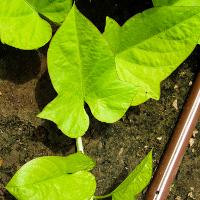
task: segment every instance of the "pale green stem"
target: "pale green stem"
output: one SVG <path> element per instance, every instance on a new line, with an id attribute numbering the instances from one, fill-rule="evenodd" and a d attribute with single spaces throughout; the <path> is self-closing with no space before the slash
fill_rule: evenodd
<path id="1" fill-rule="evenodd" d="M 80 152 L 84 153 L 84 149 L 82 139 L 82 137 L 78 137 L 77 139 L 76 137 L 76 143 L 77 151 Z"/>
<path id="2" fill-rule="evenodd" d="M 84 149 L 82 139 L 82 137 L 78 137 L 77 139 L 76 137 L 76 143 L 77 151 L 80 152 L 84 153 Z M 91 198 L 91 200 L 96 199 L 104 199 L 109 197 L 113 194 L 107 194 L 109 195 L 101 196 L 95 196 Z"/>

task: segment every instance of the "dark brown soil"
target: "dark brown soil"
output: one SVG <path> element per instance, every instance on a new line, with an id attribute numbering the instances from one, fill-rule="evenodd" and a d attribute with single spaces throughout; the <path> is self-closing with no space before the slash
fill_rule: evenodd
<path id="1" fill-rule="evenodd" d="M 5 200 L 10 200 L 14 199 L 5 191 L 4 187 L 16 171 L 19 168 L 28 161 L 36 157 L 46 155 L 67 155 L 75 151 L 75 145 L 74 141 L 64 136 L 56 127 L 53 123 L 41 120 L 35 117 L 45 105 L 54 98 L 55 94 L 49 79 L 46 69 L 46 62 L 45 60 L 46 48 L 43 48 L 38 51 L 20 51 L 2 44 L 0 47 L 0 131 L 1 135 L 0 140 L 0 199 Z M 139 106 L 130 108 L 124 117 L 119 121 L 113 124 L 107 124 L 99 122 L 91 116 L 91 124 L 87 133 L 83 138 L 86 152 L 97 161 L 97 166 L 93 172 L 97 179 L 97 194 L 99 195 L 107 193 L 117 186 L 149 151 L 154 147 L 154 168 L 156 168 L 172 132 L 182 108 L 193 80 L 200 64 L 200 50 L 198 47 L 189 58 L 166 80 L 162 84 L 162 95 L 159 101 L 151 100 Z M 200 134 L 197 133 L 194 137 L 194 144 L 188 148 L 170 194 L 169 200 L 180 199 L 200 199 Z M 98 26 L 100 30 L 103 30 L 106 15 L 113 17 L 121 23 L 134 14 L 151 6 L 150 0 L 121 0 L 116 1 L 112 0 L 92 0 L 91 6 L 86 0 L 78 1 L 78 7 Z M 200 131 L 200 123 L 196 128 Z M 140 199 L 144 199 L 142 194 Z"/>

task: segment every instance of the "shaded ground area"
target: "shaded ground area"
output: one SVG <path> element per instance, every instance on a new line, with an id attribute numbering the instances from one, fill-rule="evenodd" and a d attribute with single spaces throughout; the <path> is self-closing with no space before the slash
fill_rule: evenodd
<path id="1" fill-rule="evenodd" d="M 0 199 L 5 200 L 10 200 L 14 199 L 5 191 L 4 187 L 14 173 L 26 162 L 36 157 L 46 155 L 67 155 L 75 151 L 75 146 L 74 141 L 66 137 L 50 122 L 39 120 L 36 116 L 40 111 L 56 94 L 51 85 L 46 69 L 46 47 L 37 51 L 21 51 L 1 44 L 0 49 L 0 159 Z M 115 188 L 134 168 L 143 157 L 154 147 L 154 168 L 156 168 L 158 162 L 176 123 L 200 62 L 200 50 L 198 47 L 186 62 L 178 69 L 166 80 L 162 84 L 162 93 L 160 101 L 151 100 L 139 106 L 130 108 L 124 117 L 119 121 L 113 124 L 107 124 L 99 122 L 91 117 L 91 124 L 87 133 L 84 138 L 85 151 L 97 161 L 97 166 L 93 172 L 97 178 L 97 194 L 105 194 Z M 192 199 L 200 199 L 200 134 L 196 132 L 190 146 L 188 149 L 171 191 L 169 200 Z M 132 0 L 123 0 L 119 1 L 109 0 L 92 0 L 92 5 L 84 1 L 78 1 L 78 6 L 98 27 L 102 31 L 106 14 L 113 17 L 121 23 L 134 14 L 151 6 L 150 1 Z M 200 130 L 200 123 L 197 129 Z M 142 194 L 140 199 L 144 199 Z"/>

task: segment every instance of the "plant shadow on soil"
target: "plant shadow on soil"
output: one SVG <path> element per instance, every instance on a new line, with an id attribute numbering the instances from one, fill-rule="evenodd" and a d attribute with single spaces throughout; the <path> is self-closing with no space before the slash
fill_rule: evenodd
<path id="1" fill-rule="evenodd" d="M 40 58 L 37 52 L 38 51 L 24 51 L 7 46 L 8 45 L 3 45 L 0 43 L 1 48 L 0 49 L 0 80 L 6 80 L 14 82 L 16 84 L 21 84 L 26 82 L 36 77 L 40 71 Z"/>
<path id="2" fill-rule="evenodd" d="M 122 119 L 113 124 L 102 123 L 93 118 L 88 107 L 86 109 L 90 117 L 90 127 L 83 139 L 86 153 L 96 160 L 97 165 L 93 172 L 97 179 L 97 195 L 102 195 L 111 192 L 118 184 L 124 180 L 127 176 L 152 148 L 154 148 L 154 168 L 156 168 L 163 151 L 171 135 L 193 80 L 200 64 L 199 53 L 200 55 L 200 49 L 196 48 L 190 57 L 166 80 L 162 84 L 162 92 L 160 101 L 150 100 L 139 106 L 130 108 Z M 74 140 L 69 139 L 60 132 L 53 123 L 46 121 L 40 121 L 36 123 L 33 119 L 27 120 L 19 116 L 20 111 L 13 112 L 9 111 L 0 114 L 0 130 L 1 134 L 0 143 L 0 163 L 4 162 L 0 168 L 0 199 L 5 200 L 11 200 L 15 199 L 5 191 L 4 186 L 20 166 L 33 158 L 46 155 L 67 155 L 75 151 L 75 145 Z M 24 95 L 29 95 L 35 88 L 34 96 L 30 96 L 31 103 L 38 106 L 29 108 L 26 114 L 35 116 L 41 109 L 57 95 L 52 86 L 45 66 L 41 66 L 41 61 L 36 51 L 22 51 L 9 47 L 1 45 L 0 52 L 0 84 L 12 84 L 14 90 L 23 85 L 29 89 L 24 90 Z M 152 6 L 151 0 L 91 0 L 91 4 L 88 0 L 77 0 L 77 7 L 103 32 L 105 24 L 105 17 L 109 16 L 115 19 L 118 23 L 123 24 L 127 19 L 135 14 Z M 191 195 L 200 200 L 200 165 L 199 161 L 200 157 L 200 137 L 198 133 L 194 139 L 195 141 L 192 147 L 188 148 L 170 194 L 169 200 L 172 200 L 179 196 L 183 199 L 192 199 Z M 0 110 L 2 110 L 4 105 L 1 101 L 11 106 L 19 101 L 20 110 L 25 110 L 24 101 L 20 99 L 20 96 L 14 96 L 12 102 L 9 93 L 4 94 L 4 87 L 0 87 L 0 91 L 3 95 L 0 95 Z M 46 54 L 46 49 L 43 48 L 39 53 Z M 138 199 L 144 199 L 144 192 Z M 200 124 L 196 127 L 200 131 Z M 30 82 L 33 82 L 30 88 Z"/>

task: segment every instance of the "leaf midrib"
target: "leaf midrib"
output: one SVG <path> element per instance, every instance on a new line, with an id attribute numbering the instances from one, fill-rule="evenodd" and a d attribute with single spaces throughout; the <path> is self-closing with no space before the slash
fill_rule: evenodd
<path id="1" fill-rule="evenodd" d="M 11 183 L 10 187 L 8 184 L 9 187 L 16 188 L 25 187 L 29 186 L 28 187 L 32 185 L 35 185 L 40 184 L 44 182 L 48 182 L 49 180 L 53 180 L 59 178 L 63 176 L 68 176 L 72 175 L 72 176 L 82 172 L 87 172 L 82 170 L 81 170 L 79 171 L 78 171 L 74 173 L 63 173 L 65 172 L 61 173 L 63 172 L 60 173 L 56 176 L 49 177 L 44 179 L 43 180 L 28 184 L 13 186 Z M 89 173 L 88 171 L 87 173 Z"/>
<path id="2" fill-rule="evenodd" d="M 34 11 L 32 12 L 36 12 L 37 14 L 36 8 L 35 8 L 26 0 L 23 1 Z"/>
<path id="3" fill-rule="evenodd" d="M 60 174 L 60 176 L 58 173 L 58 176 L 54 176 L 44 179 L 43 180 L 28 184 L 19 185 L 13 186 L 12 184 L 9 186 L 8 184 L 8 189 L 9 187 L 15 188 L 28 187 L 32 185 L 35 185 L 40 184 L 44 182 L 48 182 L 47 181 L 59 178 L 63 176 L 69 175 L 71 174 L 66 174 L 68 173 L 64 174 Z"/>
<path id="4" fill-rule="evenodd" d="M 82 71 L 83 64 L 81 58 L 80 42 L 78 33 L 78 29 L 77 26 L 78 28 L 76 21 L 76 14 L 77 13 L 73 12 L 74 16 L 75 28 L 75 32 L 77 40 L 75 41 L 77 41 L 77 45 L 75 46 L 77 46 L 77 50 L 79 61 L 80 66 L 79 68 L 79 72 L 81 84 L 81 91 L 83 100 L 84 102 L 85 96 L 85 91 L 84 87 L 85 89 L 84 85 L 85 87 L 83 80 L 83 69 Z"/>

